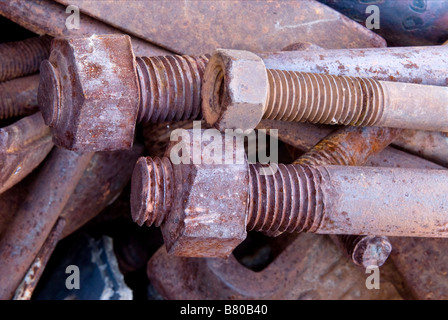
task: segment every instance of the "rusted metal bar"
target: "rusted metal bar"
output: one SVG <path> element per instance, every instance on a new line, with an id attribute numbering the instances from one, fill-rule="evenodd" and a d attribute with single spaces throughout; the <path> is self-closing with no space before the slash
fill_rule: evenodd
<path id="1" fill-rule="evenodd" d="M 304 152 L 308 151 L 321 140 L 335 129 L 328 126 L 320 126 L 304 123 L 294 123 L 281 121 L 267 120 L 262 120 L 257 128 L 261 129 L 277 129 L 278 139 L 295 147 Z M 410 168 L 433 169 L 441 169 L 445 168 L 430 161 L 424 161 L 420 158 L 392 147 L 386 147 L 381 153 L 372 155 L 367 162 L 366 165 L 374 167 L 395 167 Z M 270 134 L 270 130 L 266 131 Z"/>
<path id="2" fill-rule="evenodd" d="M 320 141 L 310 150 L 294 162 L 296 164 L 321 165 L 335 165 L 358 166 L 365 164 L 371 156 L 378 154 L 399 136 L 402 130 L 393 128 L 368 127 L 364 128 L 345 127 L 332 132 Z"/>
<path id="3" fill-rule="evenodd" d="M 90 36 L 94 34 L 116 34 L 122 31 L 96 20 L 82 14 L 80 16 L 80 20 L 79 29 L 68 29 L 66 26 L 66 20 L 71 13 L 66 13 L 66 6 L 61 5 L 50 0 L 31 0 L 27 1 L 15 0 L 5 0 L 0 3 L 0 14 L 29 30 L 37 34 L 43 35 L 47 34 L 54 37 L 65 36 Z M 170 54 L 170 51 L 166 50 L 155 45 L 142 40 L 137 37 L 132 37 L 133 50 L 140 55 L 161 55 Z"/>
<path id="4" fill-rule="evenodd" d="M 411 130 L 404 130 L 400 136 L 394 141 L 394 145 L 404 150 L 422 157 L 448 168 L 448 136 L 446 133 L 438 132 L 421 131 Z"/>
<path id="5" fill-rule="evenodd" d="M 14 216 L 25 199 L 29 189 L 33 182 L 39 170 L 36 170 L 21 181 L 6 191 L 0 194 L 0 239 L 5 231 L 14 219 Z"/>
<path id="6" fill-rule="evenodd" d="M 446 193 L 448 172 L 444 170 L 433 170 L 332 166 L 280 166 L 281 175 L 266 176 L 264 182 L 258 172 L 258 166 L 250 166 L 252 184 L 256 182 L 255 192 L 251 192 L 253 205 L 249 207 L 248 220 L 248 230 L 271 232 L 280 231 L 301 231 L 325 234 L 349 234 L 424 237 L 448 237 L 445 225 L 448 221 L 443 208 L 446 206 L 443 194 Z M 291 200 L 282 206 L 275 207 L 275 211 L 270 210 L 269 203 L 285 197 L 290 200 L 302 197 L 299 204 Z M 267 188 L 277 180 L 275 188 Z"/>
<path id="7" fill-rule="evenodd" d="M 41 37 L 35 37 L 20 41 L 4 43 L 0 43 L 0 55 L 2 58 L 0 61 L 0 82 L 28 75 L 37 72 L 39 69 L 40 64 L 43 60 L 48 58 L 50 51 L 50 46 L 51 38 L 47 36 L 43 36 Z"/>
<path id="8" fill-rule="evenodd" d="M 331 50 L 285 51 L 274 54 L 266 53 L 258 54 L 263 60 L 267 68 L 271 69 L 324 74 L 365 78 L 371 78 L 377 80 L 444 86 L 448 84 L 447 76 L 444 68 L 448 63 L 448 46 L 426 46 L 424 47 L 402 47 L 349 49 Z"/>
<path id="9" fill-rule="evenodd" d="M 403 130 L 402 134 L 398 137 L 394 143 L 397 146 L 411 153 L 416 154 L 439 164 L 443 166 L 447 167 L 448 163 L 446 159 L 448 158 L 448 147 L 447 134 L 442 132 L 433 132 L 410 130 Z M 448 41 L 442 45 L 443 50 L 448 49 Z M 448 85 L 448 77 L 444 84 L 442 82 L 441 85 Z"/>
<path id="10" fill-rule="evenodd" d="M 202 113 L 207 123 L 221 130 L 228 129 L 239 129 L 246 130 L 255 128 L 259 121 L 263 118 L 267 119 L 328 124 L 340 124 L 356 126 L 378 126 L 440 131 L 448 131 L 447 121 L 448 111 L 444 102 L 448 97 L 448 88 L 444 87 L 376 80 L 368 78 L 359 78 L 270 69 L 266 68 L 262 59 L 253 53 L 245 51 L 217 49 L 210 59 L 205 70 L 201 92 L 202 100 Z"/>
<path id="11" fill-rule="evenodd" d="M 198 0 L 179 3 L 175 6 L 168 2 L 146 0 L 126 3 L 126 16 L 117 7 L 118 3 L 124 4 L 125 0 L 116 2 L 80 0 L 57 0 L 66 5 L 76 5 L 85 13 L 95 18 L 106 22 L 118 28 L 181 54 L 198 54 L 209 53 L 218 48 L 246 49 L 259 52 L 277 50 L 293 43 L 313 40 L 318 45 L 323 45 L 328 48 L 359 47 L 373 46 L 377 47 L 386 46 L 384 39 L 334 10 L 315 1 L 253 1 L 249 3 L 238 1 L 214 1 L 213 4 Z M 157 12 L 157 15 L 148 16 L 147 12 Z"/>
<path id="12" fill-rule="evenodd" d="M 27 197 L 16 214 L 14 219 L 0 240 L 0 255 L 2 263 L 0 265 L 0 299 L 11 299 L 14 293 L 37 254 L 58 218 L 62 209 L 65 205 L 88 164 L 93 154 L 79 154 L 56 147 L 40 172 Z"/>
<path id="13" fill-rule="evenodd" d="M 55 224 L 33 262 L 31 266 L 28 270 L 24 278 L 19 286 L 15 292 L 13 299 L 16 300 L 30 300 L 36 286 L 44 270 L 46 265 L 58 242 L 60 238 L 61 234 L 64 229 L 65 225 L 65 221 L 63 218 L 59 218 Z"/>
<path id="14" fill-rule="evenodd" d="M 39 83 L 39 75 L 33 75 L 21 78 L 20 78 L 5 82 L 0 83 L 0 119 L 32 114 L 33 113 L 38 111 L 39 109 L 37 101 L 37 91 Z"/>
<path id="15" fill-rule="evenodd" d="M 25 177 L 41 163 L 53 147 L 53 143 L 51 140 L 51 134 L 49 128 L 45 126 L 44 122 L 40 113 L 35 114 L 24 118 L 9 126 L 0 129 L 0 194 L 14 185 Z"/>

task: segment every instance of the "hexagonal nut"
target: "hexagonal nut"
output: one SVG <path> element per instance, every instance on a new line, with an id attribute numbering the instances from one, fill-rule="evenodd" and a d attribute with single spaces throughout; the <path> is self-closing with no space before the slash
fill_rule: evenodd
<path id="1" fill-rule="evenodd" d="M 40 80 L 38 92 L 38 100 L 46 124 L 52 128 L 54 142 L 59 146 L 76 151 L 108 151 L 124 149 L 128 149 L 133 145 L 135 127 L 140 99 L 140 92 L 135 57 L 133 53 L 130 37 L 126 35 L 96 35 L 86 38 L 63 38 L 53 40 L 51 53 L 49 59 L 42 62 L 40 70 Z"/>
<path id="2" fill-rule="evenodd" d="M 216 164 L 207 152 L 202 152 L 201 163 L 194 165 L 194 153 L 199 151 L 193 147 L 199 145 L 194 143 L 192 130 L 183 130 L 182 140 L 178 142 L 171 142 L 166 154 L 173 159 L 173 153 L 178 153 L 181 149 L 183 160 L 188 158 L 189 163 L 172 164 L 174 181 L 174 194 L 172 206 L 161 227 L 168 253 L 181 256 L 194 257 L 228 257 L 232 252 L 247 236 L 246 227 L 246 218 L 249 196 L 249 179 L 247 158 L 240 164 Z M 208 142 L 202 142 L 203 151 L 207 150 Z M 224 149 L 221 158 L 225 159 Z M 234 156 L 237 151 L 233 150 Z"/>
<path id="3" fill-rule="evenodd" d="M 213 126 L 222 131 L 225 129 L 241 129 L 244 131 L 255 128 L 261 120 L 264 114 L 268 93 L 268 78 L 266 68 L 263 61 L 259 56 L 247 51 L 217 49 L 209 61 L 204 74 L 201 92 L 202 98 L 202 113 L 208 125 Z"/>

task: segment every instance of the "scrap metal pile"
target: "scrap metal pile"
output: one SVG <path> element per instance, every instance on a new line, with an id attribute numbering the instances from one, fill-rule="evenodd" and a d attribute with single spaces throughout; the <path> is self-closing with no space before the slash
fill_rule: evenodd
<path id="1" fill-rule="evenodd" d="M 0 43 L 0 299 L 448 299 L 448 171 L 448 105 L 448 46 L 442 43 L 448 39 L 448 3 L 437 1 L 378 1 L 384 28 L 377 34 L 326 5 L 316 1 L 165 1 L 5 0 L 0 2 L 1 23 L 23 35 Z M 359 20 L 366 6 L 346 1 L 321 1 Z M 369 286 L 366 270 L 379 271 L 379 282 Z"/>

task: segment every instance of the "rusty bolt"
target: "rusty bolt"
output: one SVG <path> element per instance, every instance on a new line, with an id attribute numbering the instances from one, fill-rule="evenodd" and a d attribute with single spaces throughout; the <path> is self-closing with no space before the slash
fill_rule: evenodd
<path id="1" fill-rule="evenodd" d="M 40 63 L 49 56 L 51 38 L 47 36 L 43 36 L 41 37 L 35 37 L 20 41 L 0 44 L 0 55 L 2 58 L 0 61 L 0 81 L 10 80 L 15 78 L 20 77 L 34 73 L 38 71 Z"/>
<path id="2" fill-rule="evenodd" d="M 39 110 L 37 102 L 37 90 L 39 82 L 39 75 L 33 75 L 0 83 L 0 119 L 32 114 L 33 113 Z"/>
<path id="3" fill-rule="evenodd" d="M 209 56 L 176 56 L 137 58 L 136 72 L 134 68 L 135 61 L 127 61 L 129 70 L 119 71 L 119 65 L 126 65 L 126 60 L 133 56 L 127 36 L 110 35 L 85 38 L 59 39 L 55 41 L 50 59 L 43 63 L 41 73 L 40 106 L 48 125 L 53 128 L 54 141 L 59 146 L 78 151 L 100 151 L 126 149 L 132 144 L 135 121 L 161 122 L 170 120 L 193 119 L 199 115 L 202 77 Z M 432 85 L 439 85 L 446 82 L 445 70 L 446 52 L 440 49 L 440 60 L 437 65 L 431 58 L 437 50 L 433 47 L 423 48 L 386 48 L 376 49 L 318 50 L 318 55 L 315 50 L 259 54 L 268 66 L 285 65 L 295 71 L 327 73 L 337 71 L 341 74 L 349 76 L 365 75 L 376 79 L 384 80 L 384 71 L 392 68 L 394 76 L 388 80 L 405 82 L 411 80 Z M 114 82 L 121 89 L 113 92 L 127 92 L 133 103 L 128 105 L 123 114 L 115 106 L 120 100 L 111 93 L 108 97 L 102 86 L 98 87 L 101 81 Z M 94 108 L 95 112 L 88 112 L 87 107 L 93 103 L 94 99 L 79 101 L 73 100 L 71 94 L 83 96 L 79 91 L 81 85 L 97 93 L 100 108 Z M 139 95 L 134 97 L 136 92 L 111 76 L 139 83 Z M 97 57 L 94 69 L 90 63 L 84 63 L 86 50 Z M 317 60 L 310 58 L 321 55 L 329 68 L 322 67 Z M 344 55 L 356 61 L 349 69 L 348 63 L 342 65 Z M 67 78 L 71 74 L 63 70 L 60 64 L 71 66 L 73 81 Z M 118 64 L 113 58 L 121 50 L 125 50 Z M 414 58 L 419 60 L 409 70 L 407 61 Z M 88 80 L 91 74 L 99 80 L 96 85 Z M 388 57 L 379 61 L 372 57 Z M 56 113 L 59 120 L 55 121 L 53 117 Z M 127 114 L 133 115 L 125 120 Z M 432 61 L 427 65 L 423 61 Z M 290 55 L 297 58 L 291 60 Z M 298 58 L 302 63 L 297 63 Z"/>
<path id="4" fill-rule="evenodd" d="M 52 50 L 49 60 L 45 60 L 41 66 L 41 77 L 38 93 L 38 99 L 46 124 L 52 128 L 55 144 L 76 151 L 102 151 L 126 149 L 132 147 L 136 122 L 159 122 L 197 118 L 200 112 L 200 89 L 202 76 L 207 58 L 203 56 L 192 57 L 188 56 L 144 57 L 135 59 L 129 36 L 123 35 L 104 35 L 85 38 L 55 39 L 52 43 Z"/>
<path id="5" fill-rule="evenodd" d="M 276 120 L 330 124 L 340 124 L 356 126 L 378 126 L 440 131 L 448 131 L 448 111 L 445 103 L 448 97 L 448 88 L 444 87 L 382 81 L 365 78 L 347 77 L 267 69 L 261 57 L 246 51 L 218 49 L 210 59 L 204 75 L 202 90 L 202 112 L 207 123 L 221 130 L 228 128 L 246 130 L 255 128 L 262 118 Z"/>
<path id="6" fill-rule="evenodd" d="M 279 165 L 278 171 L 272 175 L 261 175 L 259 164 L 225 165 L 221 164 L 172 164 L 168 157 L 158 158 L 139 158 L 133 173 L 131 192 L 131 209 L 133 220 L 140 224 L 161 226 L 167 249 L 171 254 L 196 257 L 226 257 L 246 237 L 246 230 L 262 231 L 271 234 L 282 232 L 310 232 L 328 234 L 340 234 L 396 236 L 448 237 L 446 226 L 448 222 L 446 197 L 448 172 L 440 170 L 415 170 L 403 169 L 335 166 Z M 166 154 L 177 144 L 172 143 Z M 202 157 L 203 163 L 209 160 Z"/>

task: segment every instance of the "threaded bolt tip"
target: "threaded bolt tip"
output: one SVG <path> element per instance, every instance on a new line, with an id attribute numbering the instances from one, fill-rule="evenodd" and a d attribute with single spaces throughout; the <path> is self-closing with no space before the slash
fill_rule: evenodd
<path id="1" fill-rule="evenodd" d="M 133 172 L 131 186 L 131 214 L 134 221 L 141 227 L 145 222 L 148 227 L 152 225 L 160 226 L 165 218 L 166 214 L 170 211 L 173 194 L 173 174 L 170 160 L 166 157 L 161 158 L 141 157 L 136 164 Z"/>

